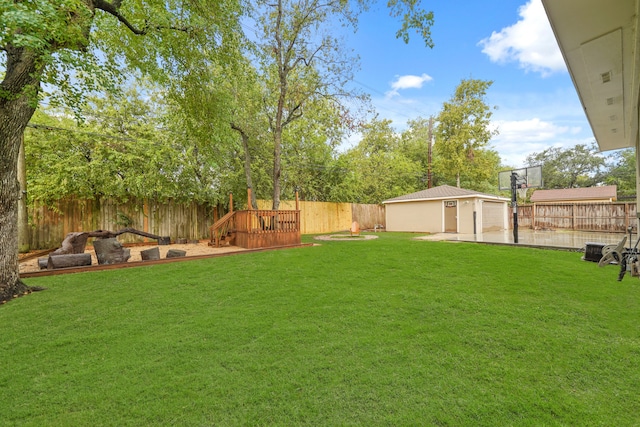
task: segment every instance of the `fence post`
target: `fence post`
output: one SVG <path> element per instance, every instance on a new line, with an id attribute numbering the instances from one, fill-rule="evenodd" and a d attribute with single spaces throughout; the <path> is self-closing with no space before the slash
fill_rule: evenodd
<path id="1" fill-rule="evenodd" d="M 628 229 L 629 225 L 630 225 L 629 210 L 629 203 L 625 203 L 624 209 L 625 215 L 625 230 Z"/>
<path id="2" fill-rule="evenodd" d="M 536 216 L 536 205 L 537 204 L 533 203 L 532 208 L 532 222 L 531 226 L 533 230 L 536 230 L 535 220 Z"/>

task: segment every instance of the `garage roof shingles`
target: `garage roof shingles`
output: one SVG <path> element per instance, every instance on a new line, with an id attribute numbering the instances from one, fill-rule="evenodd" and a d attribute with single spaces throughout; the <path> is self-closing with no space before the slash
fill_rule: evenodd
<path id="1" fill-rule="evenodd" d="M 431 200 L 466 197 L 483 197 L 495 199 L 504 199 L 498 196 L 482 193 L 476 191 L 464 189 L 447 185 L 443 185 L 432 188 L 386 200 L 382 203 L 389 203 L 422 200 Z"/>

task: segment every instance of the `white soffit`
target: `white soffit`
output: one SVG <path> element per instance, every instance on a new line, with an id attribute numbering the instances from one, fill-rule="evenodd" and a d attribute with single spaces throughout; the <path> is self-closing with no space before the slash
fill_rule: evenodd
<path id="1" fill-rule="evenodd" d="M 588 79 L 588 88 L 583 88 L 582 93 L 583 102 L 587 107 L 587 112 L 597 141 L 607 141 L 619 148 L 626 142 L 624 121 L 625 101 L 623 86 L 622 33 L 622 29 L 617 29 L 607 34 L 585 43 L 580 48 L 586 72 L 584 78 Z"/>
<path id="2" fill-rule="evenodd" d="M 638 97 L 637 36 L 635 31 L 637 19 L 636 12 L 637 0 L 542 0 L 564 58 L 600 149 L 604 151 L 635 146 L 638 122 L 637 117 Z"/>

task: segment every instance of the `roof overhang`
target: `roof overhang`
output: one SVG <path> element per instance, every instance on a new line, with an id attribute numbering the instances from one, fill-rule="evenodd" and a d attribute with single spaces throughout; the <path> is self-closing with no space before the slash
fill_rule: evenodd
<path id="1" fill-rule="evenodd" d="M 382 204 L 386 204 L 409 203 L 414 202 L 437 201 L 450 200 L 473 199 L 477 199 L 491 201 L 510 202 L 510 199 L 505 197 L 485 195 L 479 194 L 474 195 L 448 196 L 429 198 L 408 199 L 400 200 L 391 200 L 383 201 Z"/>
<path id="2" fill-rule="evenodd" d="M 542 0 L 543 4 L 587 117 L 600 149 L 604 151 L 630 147 L 635 147 L 638 129 L 639 69 L 640 42 L 637 34 L 638 22 L 638 4 L 640 0 Z"/>

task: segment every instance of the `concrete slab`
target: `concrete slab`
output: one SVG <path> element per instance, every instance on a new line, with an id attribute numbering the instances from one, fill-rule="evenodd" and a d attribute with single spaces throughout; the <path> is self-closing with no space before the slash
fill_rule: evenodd
<path id="1" fill-rule="evenodd" d="M 476 234 L 439 233 L 426 236 L 417 237 L 416 239 L 423 240 L 438 240 L 472 242 L 512 245 L 521 246 L 544 247 L 568 250 L 584 250 L 587 243 L 615 244 L 619 242 L 625 235 L 621 233 L 606 233 L 554 230 L 555 231 L 544 230 L 518 229 L 518 244 L 514 243 L 513 230 L 480 233 Z M 632 243 L 634 245 L 637 237 L 634 233 Z M 629 246 L 628 240 L 626 245 Z"/>

